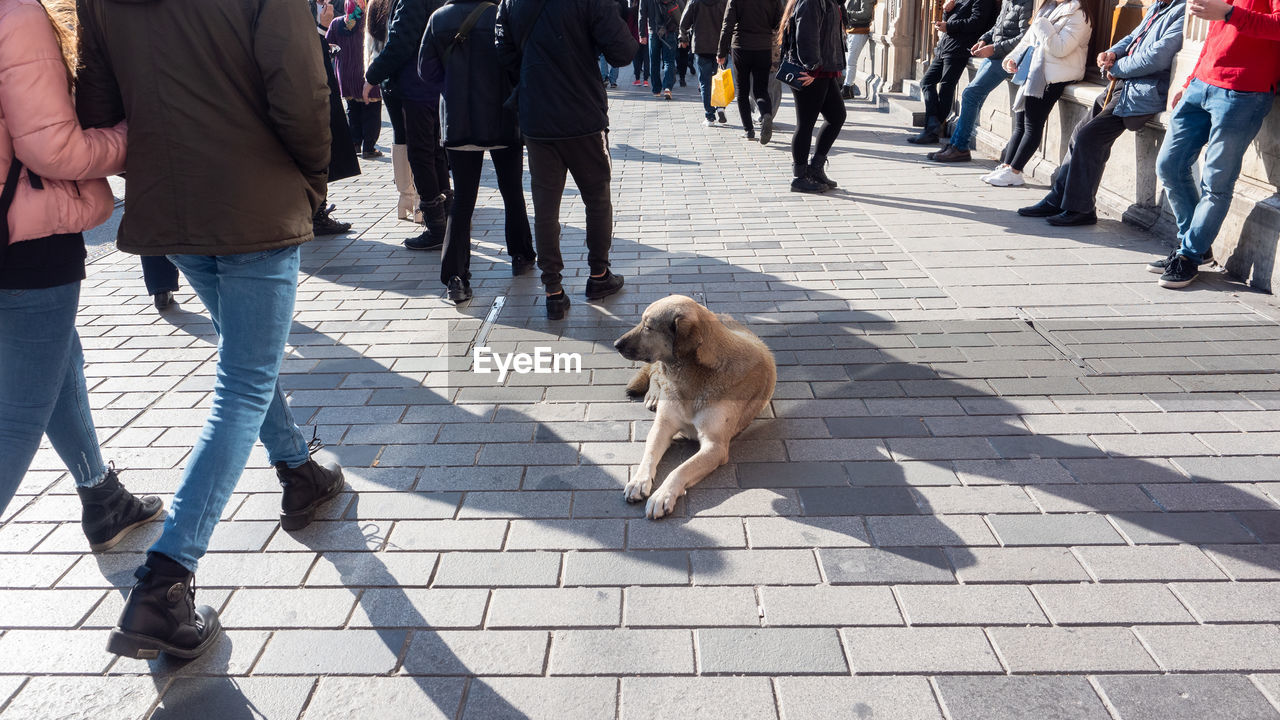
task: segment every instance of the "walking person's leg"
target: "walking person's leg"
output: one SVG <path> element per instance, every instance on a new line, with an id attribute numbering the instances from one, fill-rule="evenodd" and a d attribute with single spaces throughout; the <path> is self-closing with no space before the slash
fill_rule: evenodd
<path id="1" fill-rule="evenodd" d="M 522 145 L 509 147 L 490 151 L 497 178 L 498 188 L 503 200 L 505 217 L 504 228 L 507 253 L 512 258 L 513 274 L 522 273 L 535 257 L 533 241 L 523 189 L 524 149 Z"/>
<path id="2" fill-rule="evenodd" d="M 750 97 L 752 74 L 752 66 L 747 58 L 748 52 L 736 48 L 731 51 L 733 60 L 736 100 L 742 124 L 748 138 L 754 138 L 754 130 Z"/>
<path id="3" fill-rule="evenodd" d="M 715 118 L 715 109 L 711 104 L 712 82 L 717 69 L 717 62 L 713 55 L 702 54 L 696 56 L 698 72 L 698 80 L 705 118 L 707 122 L 713 122 Z"/>
<path id="4" fill-rule="evenodd" d="M 447 237 L 442 252 L 440 275 L 441 283 L 447 287 L 456 276 L 464 286 L 469 287 L 469 265 L 471 250 L 471 235 L 472 217 L 477 198 L 485 151 L 470 151 L 449 149 L 447 151 L 456 193 L 449 213 Z"/>
<path id="5" fill-rule="evenodd" d="M 656 34 L 650 33 L 648 37 L 649 63 L 649 75 L 651 91 L 653 95 L 660 95 L 662 91 L 662 83 L 660 79 L 662 71 L 662 45 Z"/>
<path id="6" fill-rule="evenodd" d="M 142 256 L 140 259 L 147 293 L 153 297 L 156 308 L 162 310 L 173 304 L 173 295 L 179 288 L 179 276 L 178 269 L 163 256 Z"/>
<path id="7" fill-rule="evenodd" d="M 661 48 L 661 56 L 663 72 L 662 75 L 662 86 L 664 93 L 671 91 L 675 84 L 676 68 L 676 41 L 674 37 L 669 35 L 667 38 L 658 41 Z"/>
<path id="8" fill-rule="evenodd" d="M 770 95 L 769 85 L 771 77 L 769 70 L 772 60 L 772 53 L 768 50 L 761 51 L 750 51 L 750 61 L 753 67 L 751 78 L 752 82 L 751 87 L 761 118 L 760 142 L 766 145 L 772 134 L 773 116 L 774 111 Z"/>

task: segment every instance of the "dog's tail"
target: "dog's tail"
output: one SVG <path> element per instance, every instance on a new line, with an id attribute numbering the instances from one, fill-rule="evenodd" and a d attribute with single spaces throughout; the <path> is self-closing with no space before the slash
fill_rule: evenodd
<path id="1" fill-rule="evenodd" d="M 626 387 L 626 392 L 628 396 L 633 398 L 644 397 L 648 392 L 650 385 L 652 368 L 652 364 L 645 364 L 638 370 L 636 374 Z"/>

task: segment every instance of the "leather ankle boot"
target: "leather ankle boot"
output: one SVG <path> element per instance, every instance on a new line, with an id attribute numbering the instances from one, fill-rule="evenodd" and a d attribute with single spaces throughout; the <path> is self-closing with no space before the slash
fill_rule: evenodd
<path id="1" fill-rule="evenodd" d="M 824 167 L 828 161 L 826 156 L 819 156 L 815 155 L 810 163 L 808 167 L 808 176 L 812 179 L 825 185 L 832 190 L 838 187 L 837 183 L 825 174 Z"/>
<path id="2" fill-rule="evenodd" d="M 163 504 L 160 498 L 152 496 L 137 498 L 122 486 L 114 466 L 108 472 L 103 481 L 96 486 L 88 488 L 76 487 L 82 506 L 82 528 L 93 552 L 100 552 L 112 548 L 134 529 L 158 517 L 163 512 Z"/>
<path id="3" fill-rule="evenodd" d="M 117 626 L 110 634 L 106 649 L 115 654 L 138 659 L 156 659 L 161 652 L 185 659 L 198 657 L 214 644 L 222 633 L 217 612 L 208 606 L 195 606 L 194 574 L 166 556 L 151 552 L 146 563 L 134 573 L 138 581 L 130 591 Z"/>
<path id="4" fill-rule="evenodd" d="M 323 467 L 311 457 L 298 468 L 290 468 L 282 462 L 275 465 L 277 475 L 282 487 L 281 512 L 280 517 L 281 527 L 287 531 L 301 530 L 311 523 L 318 508 L 338 495 L 344 486 L 344 475 L 341 467 L 335 463 Z M 313 440 L 312 452 L 319 448 L 319 444 Z"/>

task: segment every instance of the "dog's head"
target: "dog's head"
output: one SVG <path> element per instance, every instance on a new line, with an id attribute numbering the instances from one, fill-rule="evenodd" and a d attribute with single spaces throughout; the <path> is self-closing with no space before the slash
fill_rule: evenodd
<path id="1" fill-rule="evenodd" d="M 662 362 L 670 364 L 695 363 L 709 367 L 716 366 L 716 354 L 707 339 L 715 323 L 719 322 L 713 313 L 689 297 L 673 295 L 652 303 L 644 312 L 640 323 L 617 340 L 614 345 L 624 358 L 644 362 Z"/>

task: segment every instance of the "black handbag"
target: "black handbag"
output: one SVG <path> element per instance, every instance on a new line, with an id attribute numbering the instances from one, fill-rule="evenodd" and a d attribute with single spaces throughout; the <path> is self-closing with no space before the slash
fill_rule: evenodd
<path id="1" fill-rule="evenodd" d="M 800 82 L 800 76 L 808 71 L 804 67 L 784 57 L 780 63 L 776 77 L 779 81 L 797 91 L 806 89 L 804 85 Z"/>

